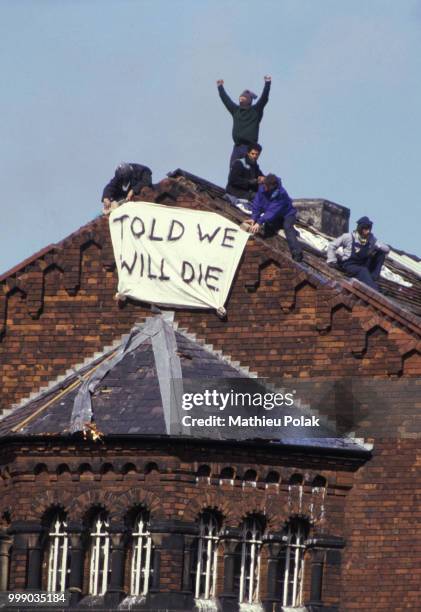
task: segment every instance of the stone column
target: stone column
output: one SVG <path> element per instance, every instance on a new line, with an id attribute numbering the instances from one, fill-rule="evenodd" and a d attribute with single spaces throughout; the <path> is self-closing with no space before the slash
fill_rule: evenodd
<path id="1" fill-rule="evenodd" d="M 282 547 L 281 537 L 268 542 L 267 576 L 266 595 L 262 603 L 265 611 L 272 612 L 275 610 L 281 609 L 280 605 L 281 597 L 276 587 L 280 577 L 279 573 L 280 569 L 280 554 Z"/>
<path id="2" fill-rule="evenodd" d="M 310 605 L 315 606 L 322 604 L 322 595 L 323 573 L 323 567 L 325 554 L 323 550 L 314 548 L 312 551 L 311 572 L 311 584 L 310 601 Z"/>
<path id="3" fill-rule="evenodd" d="M 183 570 L 183 577 L 182 590 L 188 593 L 192 593 L 191 577 L 192 561 L 192 549 L 193 543 L 196 538 L 191 535 L 184 535 L 184 547 Z"/>
<path id="4" fill-rule="evenodd" d="M 70 605 L 75 607 L 82 597 L 83 589 L 84 557 L 83 535 L 83 525 L 80 523 L 69 523 L 68 528 L 69 537 L 71 548 L 70 575 L 69 579 Z"/>
<path id="5" fill-rule="evenodd" d="M 26 583 L 27 589 L 41 590 L 41 579 L 42 557 L 42 551 L 40 538 L 42 529 L 41 526 L 36 526 L 36 529 L 31 527 L 31 531 L 28 535 L 28 546 L 27 585 Z"/>
<path id="6" fill-rule="evenodd" d="M 9 565 L 10 569 L 10 577 L 8 589 L 12 591 L 22 590 L 26 588 L 27 581 L 28 549 L 28 523 L 23 521 L 13 521 L 10 527 L 9 531 L 13 538 L 13 547 L 11 552 Z"/>
<path id="7" fill-rule="evenodd" d="M 311 576 L 310 601 L 305 605 L 313 612 L 318 612 L 327 609 L 323 604 L 322 596 L 324 567 L 326 554 L 328 551 L 335 550 L 339 551 L 345 546 L 345 542 L 343 538 L 338 537 L 325 534 L 314 534 L 316 535 L 306 542 L 311 552 Z"/>
<path id="8" fill-rule="evenodd" d="M 190 589 L 187 593 L 184 589 L 186 577 L 183 561 L 185 550 L 185 536 L 191 534 L 192 524 L 174 520 L 151 520 L 150 530 L 153 543 L 153 582 L 147 597 L 146 608 L 151 609 L 170 609 L 187 611 L 193 609 L 193 598 Z"/>
<path id="9" fill-rule="evenodd" d="M 110 535 L 111 543 L 111 575 L 104 602 L 106 606 L 112 609 L 116 609 L 118 605 L 125 596 L 124 585 L 125 553 L 125 528 L 123 524 L 112 526 Z"/>
<path id="10" fill-rule="evenodd" d="M 162 538 L 161 534 L 157 533 L 151 534 L 153 550 L 152 576 L 150 593 L 159 592 L 160 588 L 160 575 L 161 553 Z"/>
<path id="11" fill-rule="evenodd" d="M 226 528 L 223 536 L 224 558 L 224 589 L 219 598 L 223 610 L 227 612 L 238 609 L 238 593 L 235 592 L 234 587 L 234 579 L 236 552 L 238 546 L 239 530 Z"/>
<path id="12" fill-rule="evenodd" d="M 12 538 L 8 534 L 6 530 L 1 530 L 0 533 L 0 591 L 4 591 L 8 590 L 9 564 L 10 560 L 9 553 L 12 542 Z"/>

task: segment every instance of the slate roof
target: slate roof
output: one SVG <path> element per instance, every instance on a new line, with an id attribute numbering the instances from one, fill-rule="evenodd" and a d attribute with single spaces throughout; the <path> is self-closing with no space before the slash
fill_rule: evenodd
<path id="1" fill-rule="evenodd" d="M 166 424 L 165 405 L 161 396 L 160 383 L 151 340 L 148 339 L 135 349 L 124 355 L 123 359 L 108 372 L 92 395 L 93 423 L 102 436 L 145 436 L 174 437 Z M 99 365 L 109 359 L 115 354 L 118 347 L 114 347 L 89 364 L 78 369 L 64 381 L 51 385 L 50 389 L 41 393 L 31 401 L 23 403 L 0 419 L 0 438 L 49 436 L 70 437 L 73 406 L 83 379 Z M 218 380 L 217 390 L 228 389 L 234 385 L 246 382 L 248 391 L 268 392 L 261 382 L 222 356 L 187 337 L 183 332 L 175 331 L 177 354 L 180 360 L 184 384 L 195 381 L 195 390 L 206 387 L 213 381 Z M 273 438 L 266 436 L 266 442 L 279 445 L 291 445 L 360 453 L 369 449 L 361 442 L 346 438 L 335 437 L 334 429 L 323 423 L 317 433 L 313 429 L 295 428 L 281 431 Z M 262 430 L 258 427 L 230 430 L 226 433 L 216 427 L 189 431 L 185 430 L 178 437 L 192 436 L 209 440 L 263 441 Z M 293 412 L 285 409 L 282 413 L 308 416 L 311 411 L 305 408 L 296 407 Z M 237 412 L 244 417 L 256 414 L 256 409 L 244 408 Z M 262 408 L 260 416 L 269 416 Z"/>
<path id="2" fill-rule="evenodd" d="M 398 310 L 417 317 L 413 320 L 417 325 L 421 325 L 421 272 L 421 261 L 419 257 L 393 247 L 387 258 L 379 283 L 382 293 L 375 292 L 355 279 L 351 279 L 340 272 L 327 266 L 326 259 L 326 251 L 328 242 L 333 239 L 330 235 L 324 234 L 312 226 L 298 220 L 297 227 L 305 252 L 305 265 L 315 273 L 321 275 L 328 280 L 336 281 L 354 287 L 363 292 L 370 298 L 374 298 L 381 302 L 387 302 L 390 307 L 394 307 Z M 246 217 L 245 213 L 227 203 L 223 198 L 225 190 L 219 186 L 179 168 L 167 175 L 173 178 L 183 177 L 195 185 L 199 192 L 207 194 L 222 213 L 229 217 L 233 217 L 240 221 Z M 282 230 L 279 238 L 272 239 L 271 244 L 277 242 L 282 250 L 288 251 Z"/>
<path id="3" fill-rule="evenodd" d="M 169 436 L 151 343 L 146 342 L 108 373 L 96 391 L 92 400 L 95 425 L 105 435 Z M 336 285 L 340 290 L 349 291 L 377 307 L 381 307 L 388 317 L 404 320 L 411 330 L 419 330 L 421 322 L 421 260 L 417 257 L 394 248 L 386 261 L 385 276 L 379 281 L 383 293 L 379 293 L 327 266 L 325 252 L 327 243 L 332 237 L 300 220 L 297 225 L 305 252 L 304 263 L 290 263 L 311 273 L 322 282 Z M 27 436 L 70 436 L 70 423 L 74 400 L 78 392 L 78 377 L 84 376 L 93 367 L 109 357 L 110 351 L 105 351 L 88 365 L 75 368 L 75 374 L 49 385 L 49 389 L 6 411 L 0 421 L 0 437 Z M 199 378 L 203 377 L 231 379 L 248 376 L 248 372 L 240 372 L 235 365 L 177 331 L 176 336 L 182 365 L 183 377 Z M 169 174 L 172 179 L 185 181 L 185 187 L 205 196 L 204 206 L 240 223 L 245 214 L 225 201 L 223 188 L 179 168 Z M 361 450 L 361 446 L 351 440 L 331 437 L 328 430 L 324 436 L 309 439 L 306 432 L 298 430 L 293 436 L 280 433 L 271 443 L 300 445 L 334 449 Z M 39 259 L 46 260 L 68 243 L 73 235 L 59 243 L 45 248 L 0 277 L 0 281 L 9 283 L 12 288 L 14 276 Z M 282 234 L 266 241 L 266 246 L 289 257 L 288 247 Z M 166 194 L 165 179 L 156 187 L 153 197 L 157 201 Z M 94 232 L 98 220 L 94 220 L 76 232 Z M 259 437 L 259 430 L 249 430 L 249 441 Z M 209 437 L 214 437 L 214 432 L 208 431 Z"/>
<path id="4" fill-rule="evenodd" d="M 128 355 L 108 373 L 93 396 L 95 422 L 99 430 L 105 434 L 117 434 L 136 433 L 161 435 L 166 433 L 160 392 L 153 351 L 149 340 Z M 97 365 L 107 359 L 116 350 L 114 349 L 96 360 L 87 367 L 77 370 L 74 374 L 39 398 L 28 403 L 0 421 L 0 437 L 10 433 L 14 427 L 46 405 L 50 405 L 25 426 L 19 429 L 19 433 L 28 435 L 43 434 L 50 435 L 68 433 L 74 400 L 80 385 L 61 396 L 62 391 L 70 388 Z M 183 375 L 189 378 L 199 377 L 216 378 L 232 378 L 241 377 L 241 373 L 221 359 L 185 337 L 180 333 L 176 333 L 177 345 L 182 364 Z"/>

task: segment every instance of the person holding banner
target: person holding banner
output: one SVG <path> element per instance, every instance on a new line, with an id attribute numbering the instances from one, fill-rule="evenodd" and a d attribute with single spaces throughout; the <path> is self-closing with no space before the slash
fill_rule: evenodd
<path id="1" fill-rule="evenodd" d="M 280 178 L 273 174 L 268 174 L 264 179 L 263 183 L 259 187 L 252 204 L 252 217 L 244 222 L 244 229 L 253 234 L 262 234 L 265 238 L 277 234 L 280 229 L 283 228 L 292 257 L 295 261 L 302 261 L 303 258 L 302 249 L 297 239 L 297 233 L 294 227 L 297 211 L 293 205 L 292 201 L 284 187 Z"/>
<path id="2" fill-rule="evenodd" d="M 118 206 L 121 201 L 129 201 L 139 194 L 143 186 L 152 186 L 152 171 L 146 166 L 135 163 L 122 163 L 116 168 L 114 176 L 105 187 L 103 191 L 102 200 L 104 207 L 103 211 L 105 215 Z"/>
<path id="3" fill-rule="evenodd" d="M 230 169 L 235 160 L 246 156 L 248 145 L 258 142 L 259 132 L 259 128 L 263 115 L 264 108 L 268 102 L 271 83 L 271 76 L 264 76 L 265 83 L 262 95 L 256 103 L 252 104 L 253 100 L 258 96 L 249 90 L 244 90 L 239 97 L 239 104 L 237 104 L 229 97 L 224 88 L 224 82 L 221 78 L 217 82 L 218 92 L 223 103 L 233 118 L 233 125 L 232 136 L 234 141 L 234 145 L 230 161 Z"/>

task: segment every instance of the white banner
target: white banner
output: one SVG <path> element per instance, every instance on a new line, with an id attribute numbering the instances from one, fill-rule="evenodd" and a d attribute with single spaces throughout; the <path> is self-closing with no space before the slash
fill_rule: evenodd
<path id="1" fill-rule="evenodd" d="M 110 229 L 119 278 L 118 293 L 141 301 L 162 305 L 217 309 L 223 307 L 227 298 L 235 272 L 248 239 L 249 234 L 219 214 L 143 202 L 127 202 L 112 212 L 109 219 Z"/>

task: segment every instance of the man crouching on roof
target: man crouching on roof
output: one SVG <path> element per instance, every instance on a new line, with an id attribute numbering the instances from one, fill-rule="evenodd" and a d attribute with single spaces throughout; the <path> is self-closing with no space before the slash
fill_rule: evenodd
<path id="1" fill-rule="evenodd" d="M 104 215 L 116 208 L 122 201 L 129 201 L 139 194 L 141 189 L 146 186 L 150 187 L 152 184 L 152 173 L 149 167 L 140 164 L 132 163 L 122 163 L 116 168 L 114 176 L 104 188 L 102 198 Z"/>
<path id="2" fill-rule="evenodd" d="M 328 265 L 332 267 L 336 267 L 344 272 L 348 275 L 355 278 L 378 291 L 377 281 L 379 277 L 386 255 L 390 250 L 389 246 L 383 243 L 379 242 L 371 232 L 373 223 L 368 217 L 364 216 L 357 221 L 357 227 L 355 232 L 345 233 L 337 238 L 328 245 L 327 258 Z"/>
<path id="3" fill-rule="evenodd" d="M 238 198 L 251 201 L 255 195 L 260 184 L 263 183 L 264 176 L 257 162 L 262 149 L 261 145 L 256 143 L 248 146 L 247 154 L 243 157 L 235 160 L 230 170 L 226 192 L 234 198 Z"/>
<path id="4" fill-rule="evenodd" d="M 243 225 L 246 230 L 254 234 L 260 233 L 265 237 L 269 237 L 274 235 L 283 227 L 288 245 L 292 256 L 294 260 L 299 261 L 303 260 L 302 249 L 297 239 L 297 233 L 294 227 L 297 212 L 287 192 L 282 185 L 281 179 L 273 174 L 268 174 L 258 188 L 257 192 L 252 204 L 252 214 L 251 219 L 245 221 Z"/>

